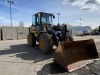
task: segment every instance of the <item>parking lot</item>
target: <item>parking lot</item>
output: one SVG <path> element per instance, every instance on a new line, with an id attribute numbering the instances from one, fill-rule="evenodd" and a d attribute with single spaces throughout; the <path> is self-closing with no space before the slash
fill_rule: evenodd
<path id="1" fill-rule="evenodd" d="M 25 39 L 23 40 L 14 40 L 0 41 L 0 75 L 100 75 L 100 60 L 97 61 L 89 65 L 85 66 L 85 67 L 71 73 L 69 73 L 64 70 L 59 66 L 54 63 L 53 62 L 53 53 L 48 55 L 46 55 L 42 54 L 39 50 L 38 45 L 37 46 L 33 48 L 34 47 L 29 47 L 27 44 L 27 40 Z M 74 40 L 80 40 L 85 39 L 94 38 L 96 46 L 99 56 L 100 58 L 100 36 L 74 36 Z"/>

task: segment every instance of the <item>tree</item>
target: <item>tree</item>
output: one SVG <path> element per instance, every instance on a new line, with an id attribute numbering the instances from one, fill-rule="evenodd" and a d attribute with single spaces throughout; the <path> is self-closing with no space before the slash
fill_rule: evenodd
<path id="1" fill-rule="evenodd" d="M 24 27 L 24 22 L 22 21 L 19 22 L 19 27 Z"/>
<path id="2" fill-rule="evenodd" d="M 72 28 L 75 27 L 69 24 L 67 24 L 68 29 L 69 28 Z"/>

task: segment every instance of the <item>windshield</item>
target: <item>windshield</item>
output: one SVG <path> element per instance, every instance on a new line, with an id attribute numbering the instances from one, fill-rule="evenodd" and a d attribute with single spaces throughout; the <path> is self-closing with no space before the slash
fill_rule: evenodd
<path id="1" fill-rule="evenodd" d="M 44 23 L 48 24 L 51 24 L 52 26 L 52 16 L 48 15 L 43 15 L 41 18 L 42 24 L 46 24 Z"/>

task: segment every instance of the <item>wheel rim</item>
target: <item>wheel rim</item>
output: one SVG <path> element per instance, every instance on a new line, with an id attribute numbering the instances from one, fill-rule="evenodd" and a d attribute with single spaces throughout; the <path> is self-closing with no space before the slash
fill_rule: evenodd
<path id="1" fill-rule="evenodd" d="M 40 42 L 40 46 L 43 50 L 45 46 L 45 43 L 44 39 L 41 39 Z"/>

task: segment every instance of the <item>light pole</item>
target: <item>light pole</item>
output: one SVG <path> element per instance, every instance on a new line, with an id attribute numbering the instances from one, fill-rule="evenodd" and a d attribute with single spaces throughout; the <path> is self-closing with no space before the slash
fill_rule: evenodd
<path id="1" fill-rule="evenodd" d="M 12 14 L 11 5 L 15 3 L 12 1 L 8 1 L 6 2 L 10 4 L 10 14 L 11 26 L 12 28 Z"/>
<path id="2" fill-rule="evenodd" d="M 60 24 L 59 21 L 59 17 L 60 13 L 57 13 L 58 17 L 58 26 Z"/>
<path id="3" fill-rule="evenodd" d="M 80 17 L 80 25 L 81 27 L 81 23 L 82 19 Z"/>

